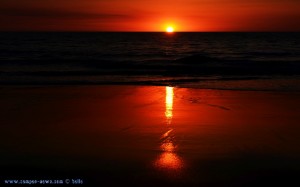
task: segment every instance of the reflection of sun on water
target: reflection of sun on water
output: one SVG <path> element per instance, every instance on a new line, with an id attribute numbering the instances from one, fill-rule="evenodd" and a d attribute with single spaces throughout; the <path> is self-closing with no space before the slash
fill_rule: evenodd
<path id="1" fill-rule="evenodd" d="M 174 143 L 170 141 L 168 142 L 169 141 L 165 142 L 161 145 L 161 150 L 165 151 L 166 152 L 174 152 L 176 148 L 177 147 L 173 144 Z"/>
<path id="2" fill-rule="evenodd" d="M 171 122 L 173 115 L 173 97 L 174 93 L 173 91 L 173 87 L 166 87 L 166 100 L 165 102 L 166 106 L 165 117 L 166 115 L 167 123 L 168 125 L 172 123 Z"/>
<path id="3" fill-rule="evenodd" d="M 183 167 L 183 163 L 181 159 L 177 156 L 176 151 L 177 146 L 172 142 L 173 141 L 168 139 L 162 143 L 160 147 L 162 151 L 164 151 L 160 156 L 157 162 L 159 168 L 169 170 L 179 170 Z"/>
<path id="4" fill-rule="evenodd" d="M 171 129 L 169 130 L 165 133 L 163 134 L 161 139 L 168 138 L 170 134 L 173 130 L 174 129 Z"/>
<path id="5" fill-rule="evenodd" d="M 160 148 L 163 153 L 158 158 L 155 163 L 155 167 L 159 169 L 161 169 L 169 171 L 177 171 L 182 169 L 183 167 L 183 162 L 181 158 L 176 154 L 176 151 L 177 147 L 174 142 L 175 138 L 173 131 L 175 131 L 171 128 L 169 128 L 161 137 L 162 142 L 161 143 Z M 165 116 L 167 121 L 167 125 L 170 126 L 172 121 L 173 115 L 173 100 L 174 92 L 173 87 L 166 87 L 165 109 Z"/>
<path id="6" fill-rule="evenodd" d="M 174 153 L 170 152 L 164 152 L 166 153 L 162 153 L 156 163 L 158 168 L 168 170 L 178 170 L 182 169 L 183 165 L 183 163 L 181 159 Z"/>

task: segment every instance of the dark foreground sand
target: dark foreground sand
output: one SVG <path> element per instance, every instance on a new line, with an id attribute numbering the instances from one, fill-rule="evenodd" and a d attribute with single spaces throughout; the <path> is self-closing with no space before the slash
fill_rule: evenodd
<path id="1" fill-rule="evenodd" d="M 0 150 L 1 186 L 5 179 L 62 179 L 81 179 L 84 184 L 92 184 L 99 186 L 269 186 L 273 185 L 290 186 L 294 183 L 299 183 L 300 165 L 300 92 L 292 92 L 226 91 L 144 86 L 66 86 L 62 87 L 1 87 L 0 92 Z"/>

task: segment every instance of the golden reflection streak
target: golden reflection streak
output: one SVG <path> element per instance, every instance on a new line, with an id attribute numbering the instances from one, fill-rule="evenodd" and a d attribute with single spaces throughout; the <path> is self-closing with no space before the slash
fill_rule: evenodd
<path id="1" fill-rule="evenodd" d="M 166 87 L 166 101 L 165 99 L 166 109 L 165 114 L 167 121 L 167 125 L 170 125 L 172 120 L 173 114 L 173 100 L 174 92 L 173 87 Z"/>
<path id="2" fill-rule="evenodd" d="M 181 170 L 183 168 L 183 164 L 182 160 L 174 153 L 166 152 L 161 154 L 156 163 L 157 167 L 160 169 L 169 170 L 173 171 L 174 170 Z"/>
<path id="3" fill-rule="evenodd" d="M 163 153 L 161 154 L 157 160 L 156 159 L 155 166 L 156 168 L 171 171 L 178 171 L 182 169 L 184 164 L 183 163 L 182 159 L 176 154 L 176 151 L 177 147 L 174 142 L 175 137 L 173 132 L 175 131 L 171 128 L 170 128 L 161 136 L 161 140 L 162 142 L 160 148 Z M 165 116 L 167 121 L 167 125 L 170 126 L 172 121 L 173 115 L 173 103 L 174 91 L 173 87 L 166 87 L 166 91 L 165 106 L 166 107 L 165 112 Z"/>

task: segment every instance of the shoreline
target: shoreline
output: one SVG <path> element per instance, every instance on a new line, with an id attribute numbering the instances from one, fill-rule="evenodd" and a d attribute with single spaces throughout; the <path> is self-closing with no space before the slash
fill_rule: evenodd
<path id="1" fill-rule="evenodd" d="M 300 92 L 300 80 L 297 75 L 296 77 L 280 77 L 273 79 L 264 78 L 252 79 L 253 78 L 245 79 L 209 79 L 197 78 L 190 80 L 191 79 L 181 78 L 178 79 L 174 78 L 160 78 L 164 80 L 132 81 L 125 80 L 121 82 L 119 81 L 79 81 L 71 81 L 66 82 L 62 81 L 57 81 L 45 83 L 46 82 L 33 82 L 29 83 L 21 82 L 14 82 L 0 83 L 0 88 L 13 87 L 25 88 L 38 87 L 81 87 L 114 86 L 148 86 L 150 87 L 157 86 L 161 87 L 166 86 L 170 86 L 178 88 L 202 89 L 207 90 L 239 91 L 245 91 L 278 92 Z"/>

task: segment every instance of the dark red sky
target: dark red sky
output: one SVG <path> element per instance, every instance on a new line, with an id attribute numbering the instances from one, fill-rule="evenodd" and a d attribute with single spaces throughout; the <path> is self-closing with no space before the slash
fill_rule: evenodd
<path id="1" fill-rule="evenodd" d="M 0 0 L 0 30 L 5 31 L 29 31 L 27 30 L 44 31 L 164 31 L 167 26 L 171 25 L 178 31 L 300 31 L 300 0 L 196 0 Z"/>

